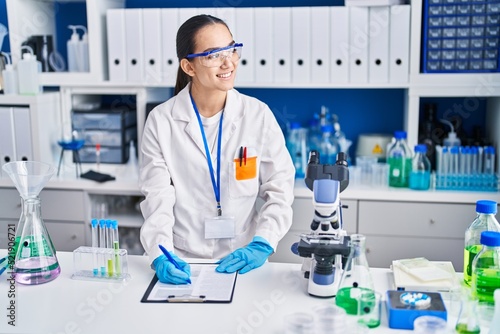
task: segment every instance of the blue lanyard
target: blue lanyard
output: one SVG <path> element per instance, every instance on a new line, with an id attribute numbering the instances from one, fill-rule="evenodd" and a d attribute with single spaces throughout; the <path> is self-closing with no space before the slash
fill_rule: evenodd
<path id="1" fill-rule="evenodd" d="M 213 188 L 217 204 L 217 215 L 221 217 L 222 213 L 220 198 L 220 164 L 221 146 L 222 128 L 223 118 L 224 112 L 222 112 L 219 124 L 218 144 L 217 149 L 217 181 L 215 178 L 209 149 L 203 125 L 199 112 L 193 99 L 191 93 L 190 95 L 191 101 L 198 120 L 203 140 L 206 153 L 207 161 L 210 173 Z"/>

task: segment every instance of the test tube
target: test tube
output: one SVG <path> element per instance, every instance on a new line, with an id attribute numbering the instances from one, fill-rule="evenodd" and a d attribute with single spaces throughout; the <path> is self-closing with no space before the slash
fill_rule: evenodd
<path id="1" fill-rule="evenodd" d="M 101 248 L 105 248 L 106 246 L 106 231 L 105 233 L 106 225 L 106 221 L 102 218 L 99 222 L 99 247 Z M 105 276 L 106 274 L 106 257 L 104 253 L 102 253 L 100 257 L 102 258 L 99 260 L 100 264 L 101 276 Z"/>
<path id="2" fill-rule="evenodd" d="M 98 220 L 96 219 L 92 219 L 91 221 L 92 241 L 93 265 L 93 274 L 94 276 L 98 276 L 99 269 L 98 268 L 98 246 Z"/>
<path id="3" fill-rule="evenodd" d="M 98 172 L 100 168 L 100 150 L 101 146 L 98 142 L 95 147 L 96 151 L 95 153 L 96 155 L 96 168 Z"/>
<path id="4" fill-rule="evenodd" d="M 112 220 L 106 220 L 106 242 L 107 254 L 107 258 L 108 276 L 111 277 L 114 275 L 114 266 L 113 259 L 114 257 L 112 251 L 111 253 L 111 249 L 113 249 L 112 230 L 112 224 L 113 226 Z"/>
<path id="5" fill-rule="evenodd" d="M 113 222 L 112 238 L 113 242 L 113 246 L 115 254 L 115 273 L 118 277 L 121 273 L 121 265 L 119 255 L 119 238 L 118 227 L 118 223 L 115 219 Z"/>
<path id="6" fill-rule="evenodd" d="M 495 149 L 493 146 L 489 146 L 484 148 L 484 173 L 487 174 L 494 174 L 495 170 L 494 165 L 495 167 L 494 159 L 495 161 Z"/>

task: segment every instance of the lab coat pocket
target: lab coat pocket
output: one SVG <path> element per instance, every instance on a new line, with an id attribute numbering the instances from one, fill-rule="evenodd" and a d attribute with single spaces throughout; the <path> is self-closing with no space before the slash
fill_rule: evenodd
<path id="1" fill-rule="evenodd" d="M 256 196 L 259 186 L 257 174 L 258 174 L 258 160 L 256 156 L 246 158 L 246 166 L 243 162 L 240 167 L 240 159 L 234 159 L 230 164 L 230 169 L 229 192 L 230 198 L 236 199 L 237 198 Z"/>

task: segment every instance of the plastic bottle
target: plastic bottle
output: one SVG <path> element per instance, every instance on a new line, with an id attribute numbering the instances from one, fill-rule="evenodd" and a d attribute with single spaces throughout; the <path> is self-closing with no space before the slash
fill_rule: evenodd
<path id="1" fill-rule="evenodd" d="M 496 289 L 494 292 L 494 296 L 495 304 L 494 313 L 490 326 L 489 334 L 500 334 L 500 289 Z"/>
<path id="2" fill-rule="evenodd" d="M 80 53 L 80 46 L 79 35 L 77 32 L 77 26 L 69 25 L 68 28 L 73 30 L 72 34 L 70 38 L 67 42 L 68 72 L 80 72 L 80 62 L 81 58 Z"/>
<path id="3" fill-rule="evenodd" d="M 39 72 L 41 68 L 41 64 L 37 61 L 35 56 L 31 47 L 26 45 L 21 47 L 21 51 L 24 49 L 30 52 L 22 54 L 22 58 L 17 65 L 19 94 L 24 95 L 35 95 L 41 92 L 41 87 L 39 83 Z"/>
<path id="4" fill-rule="evenodd" d="M 361 294 L 365 292 L 369 292 L 374 290 L 373 280 L 371 276 L 367 259 L 365 246 L 366 236 L 359 234 L 353 234 L 350 236 L 351 248 L 350 253 L 344 268 L 341 279 L 339 283 L 339 288 L 336 297 L 336 305 L 345 309 L 347 314 L 357 314 L 358 310 L 358 299 Z"/>
<path id="5" fill-rule="evenodd" d="M 9 54 L 2 52 L 2 56 L 3 54 L 7 60 L 7 63 L 4 70 L 2 70 L 3 86 L 3 91 L 5 95 L 13 95 L 18 94 L 18 80 L 17 73 L 14 69 L 13 65 L 11 63 L 11 59 Z"/>
<path id="6" fill-rule="evenodd" d="M 394 133 L 395 143 L 391 147 L 388 154 L 389 172 L 389 186 L 394 187 L 409 187 L 409 181 L 412 165 L 412 153 L 406 142 L 407 134 L 405 131 L 397 131 Z"/>
<path id="7" fill-rule="evenodd" d="M 320 162 L 323 164 L 335 164 L 338 151 L 338 146 L 333 135 L 333 127 L 330 123 L 326 125 L 321 126 L 322 137 L 321 139 L 319 153 L 320 151 Z"/>
<path id="8" fill-rule="evenodd" d="M 430 162 L 426 155 L 427 151 L 427 146 L 424 144 L 420 144 L 415 146 L 415 154 L 412 160 L 412 170 L 410 174 L 410 181 L 409 185 L 411 189 L 418 190 L 426 190 L 430 188 L 430 173 L 431 167 Z"/>
<path id="9" fill-rule="evenodd" d="M 296 170 L 296 178 L 303 178 L 305 175 L 305 170 L 307 163 L 306 138 L 306 129 L 301 128 L 300 124 L 296 122 L 291 122 L 290 127 L 287 138 L 287 147 L 292 158 L 292 160 Z"/>
<path id="10" fill-rule="evenodd" d="M 418 143 L 427 145 L 427 152 L 426 154 L 431 164 L 431 170 L 434 170 L 436 166 L 436 158 L 435 146 L 440 144 L 439 138 L 436 134 L 436 130 L 438 126 L 436 122 L 436 104 L 430 103 L 425 103 L 424 106 L 424 118 L 420 125 Z"/>
<path id="11" fill-rule="evenodd" d="M 89 54 L 88 39 L 87 28 L 84 26 L 77 26 L 77 28 L 81 29 L 83 32 L 80 43 L 80 55 L 82 60 L 81 61 L 81 66 L 80 71 L 85 72 L 89 72 L 90 69 L 89 64 Z"/>
<path id="12" fill-rule="evenodd" d="M 322 135 L 319 123 L 319 119 L 315 118 L 314 118 L 310 120 L 309 125 L 307 142 L 308 152 L 312 151 L 310 150 L 315 150 L 319 151 L 320 147 L 320 144 Z"/>
<path id="13" fill-rule="evenodd" d="M 443 145 L 446 146 L 460 146 L 461 144 L 461 140 L 458 138 L 452 123 L 451 122 L 447 120 L 441 119 L 441 122 L 450 126 L 450 132 L 448 133 L 448 137 L 443 140 Z"/>
<path id="14" fill-rule="evenodd" d="M 472 269 L 472 264 L 475 257 L 482 248 L 480 240 L 482 231 L 491 231 L 500 232 L 500 225 L 494 216 L 497 212 L 497 204 L 495 201 L 485 200 L 480 200 L 476 202 L 476 208 L 477 216 L 465 232 L 464 264 L 463 270 L 464 274 L 464 281 L 467 285 L 471 285 Z"/>
<path id="15" fill-rule="evenodd" d="M 474 259 L 472 263 L 472 277 L 471 282 L 472 296 L 477 299 L 479 303 L 494 304 L 494 296 L 493 294 L 496 289 L 500 289 L 500 268 L 499 264 L 500 258 L 500 232 L 490 231 L 482 231 L 480 241 L 483 247 Z"/>

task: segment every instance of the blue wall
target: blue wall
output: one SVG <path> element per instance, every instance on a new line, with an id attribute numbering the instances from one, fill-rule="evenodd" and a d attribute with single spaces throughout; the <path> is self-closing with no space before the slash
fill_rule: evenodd
<path id="1" fill-rule="evenodd" d="M 300 122 L 303 126 L 307 126 L 315 112 L 319 112 L 322 105 L 328 107 L 330 112 L 338 115 L 342 129 L 348 138 L 354 141 L 350 154 L 354 156 L 358 134 L 364 133 L 387 133 L 392 134 L 394 130 L 403 129 L 404 99 L 404 89 L 238 89 L 243 93 L 253 96 L 267 103 L 276 116 L 281 126 L 285 130 L 287 122 L 296 121 Z M 127 0 L 125 5 L 129 8 L 188 7 L 235 7 L 324 6 L 343 5 L 343 0 L 232 0 Z M 70 37 L 71 31 L 67 28 L 67 24 L 82 24 L 86 26 L 85 3 L 60 1 L 56 3 L 57 8 L 56 22 L 58 34 L 57 50 L 66 58 L 66 42 Z M 476 125 L 484 126 L 485 118 L 485 101 L 479 101 L 473 111 L 469 112 L 463 123 L 464 132 L 470 136 L 472 132 L 472 127 Z M 439 117 L 454 115 L 454 105 L 460 105 L 464 103 L 464 99 L 425 99 L 425 102 L 433 102 L 438 103 L 438 113 Z M 5 4 L 5 0 L 0 0 L 0 23 L 7 25 L 7 18 Z M 10 51 L 7 36 L 3 43 L 2 51 Z"/>

